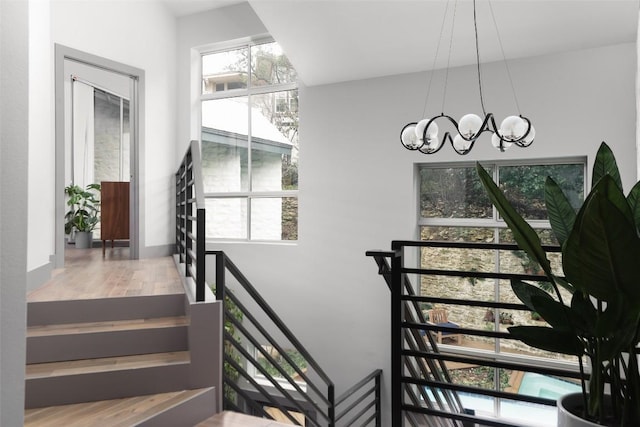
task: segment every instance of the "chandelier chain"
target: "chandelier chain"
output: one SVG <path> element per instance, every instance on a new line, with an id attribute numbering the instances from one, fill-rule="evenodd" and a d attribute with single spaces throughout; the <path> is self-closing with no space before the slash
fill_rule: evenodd
<path id="1" fill-rule="evenodd" d="M 444 13 L 440 29 L 437 47 L 431 69 L 426 96 L 423 109 L 422 117 L 426 116 L 427 105 L 429 100 L 432 83 L 435 72 L 435 67 L 439 53 L 440 48 L 443 35 L 447 15 L 449 9 L 450 1 L 448 0 L 446 4 L 445 13 Z"/>
<path id="2" fill-rule="evenodd" d="M 444 114 L 445 106 L 446 95 L 447 89 L 451 55 L 452 49 L 453 37 L 455 25 L 457 6 L 457 0 L 455 0 L 454 3 L 453 15 L 452 26 L 449 44 L 449 49 L 445 77 L 442 101 L 442 114 Z"/>
<path id="3" fill-rule="evenodd" d="M 494 12 L 492 5 L 491 0 L 488 0 L 488 2 L 492 18 L 498 39 L 499 44 L 503 60 L 507 73 L 515 103 L 519 115 L 521 112 L 512 77 L 508 63 L 506 57 L 504 50 L 503 45 L 500 34 L 495 17 Z"/>
<path id="4" fill-rule="evenodd" d="M 478 86 L 479 86 L 480 101 L 483 114 L 486 116 L 486 112 L 484 104 L 483 95 L 482 84 L 480 63 L 479 48 L 478 34 L 477 25 L 476 4 L 476 0 L 473 0 L 473 8 L 474 28 L 475 36 L 477 67 Z"/>

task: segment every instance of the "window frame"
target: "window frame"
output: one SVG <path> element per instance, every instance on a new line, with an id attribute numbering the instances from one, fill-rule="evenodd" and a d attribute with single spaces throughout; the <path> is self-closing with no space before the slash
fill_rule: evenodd
<path id="1" fill-rule="evenodd" d="M 500 217 L 496 209 L 492 204 L 492 218 L 427 218 L 422 216 L 421 197 L 421 168 L 474 168 L 477 162 L 469 161 L 460 162 L 424 163 L 416 163 L 414 170 L 414 181 L 417 223 L 416 231 L 417 235 L 417 240 L 421 240 L 422 227 L 449 227 L 484 228 L 493 230 L 494 242 L 500 242 L 500 231 L 508 229 L 507 223 Z M 496 338 L 493 350 L 486 350 L 456 345 L 440 344 L 442 351 L 462 356 L 477 357 L 482 357 L 492 361 L 521 363 L 525 362 L 535 366 L 578 371 L 578 362 L 569 360 L 553 359 L 535 355 L 525 355 L 505 351 L 501 348 L 500 339 Z M 485 168 L 492 167 L 491 177 L 499 186 L 499 167 L 522 166 L 538 166 L 576 164 L 582 165 L 583 175 L 583 199 L 587 194 L 590 185 L 588 171 L 588 161 L 586 156 L 569 157 L 542 159 L 491 160 L 478 162 Z M 551 229 L 550 221 L 546 220 L 526 220 L 535 229 Z M 503 399 L 494 398 L 494 416 L 502 416 Z M 499 285 L 495 284 L 493 300 L 500 301 Z M 420 248 L 416 248 L 415 258 L 420 265 Z M 499 388 L 499 374 L 494 381 L 494 387 Z M 421 294 L 421 286 L 418 285 L 417 293 Z M 499 269 L 499 261 L 495 268 Z"/>
<path id="2" fill-rule="evenodd" d="M 232 192 L 204 192 L 205 199 L 222 199 L 233 198 L 246 200 L 246 238 L 226 238 L 206 237 L 210 241 L 254 242 L 261 243 L 286 244 L 296 244 L 299 239 L 299 227 L 296 240 L 270 240 L 252 239 L 251 232 L 251 224 L 252 216 L 251 207 L 253 199 L 276 198 L 294 198 L 299 201 L 299 188 L 294 190 L 253 191 L 252 160 L 252 137 L 251 133 L 252 125 L 252 97 L 267 94 L 297 90 L 299 99 L 299 89 L 297 81 L 293 82 L 253 86 L 250 71 L 252 60 L 252 47 L 276 42 L 271 36 L 264 36 L 244 40 L 237 42 L 231 42 L 212 45 L 197 50 L 198 59 L 194 65 L 197 66 L 198 95 L 197 100 L 197 128 L 198 140 L 201 140 L 202 130 L 202 107 L 204 102 L 241 97 L 247 97 L 247 121 L 249 130 L 247 153 L 247 168 L 248 190 Z M 203 56 L 247 48 L 247 55 L 248 75 L 246 88 L 227 89 L 210 93 L 203 93 Z M 298 206 L 298 219 L 299 217 L 299 204 Z"/>
<path id="3" fill-rule="evenodd" d="M 442 169 L 449 168 L 474 168 L 477 162 L 464 161 L 462 162 L 420 163 L 415 164 L 416 209 L 417 225 L 417 239 L 420 240 L 420 228 L 424 226 L 493 228 L 498 229 L 508 228 L 507 224 L 500 218 L 496 209 L 492 204 L 492 218 L 427 218 L 422 216 L 421 205 L 420 170 L 424 168 Z M 545 159 L 528 159 L 483 161 L 479 162 L 484 168 L 493 167 L 491 175 L 494 181 L 499 185 L 499 167 L 524 166 L 544 166 L 574 164 L 582 164 L 584 180 L 583 196 L 588 195 L 587 168 L 587 158 L 583 156 Z M 551 229 L 550 224 L 548 220 L 526 220 L 535 229 Z"/>

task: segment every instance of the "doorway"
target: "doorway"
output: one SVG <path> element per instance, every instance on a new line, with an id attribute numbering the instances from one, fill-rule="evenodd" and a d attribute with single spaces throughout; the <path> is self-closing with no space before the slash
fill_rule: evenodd
<path id="1" fill-rule="evenodd" d="M 72 184 L 85 188 L 89 184 L 105 181 L 124 181 L 130 183 L 129 202 L 129 257 L 137 260 L 140 256 L 140 242 L 144 241 L 140 224 L 143 217 L 143 207 L 140 202 L 143 168 L 144 129 L 142 125 L 144 92 L 144 71 L 130 66 L 60 45 L 55 45 L 55 71 L 56 172 L 55 197 L 56 201 L 55 268 L 64 267 L 65 251 L 65 239 L 64 220 L 66 210 L 65 187 Z"/>

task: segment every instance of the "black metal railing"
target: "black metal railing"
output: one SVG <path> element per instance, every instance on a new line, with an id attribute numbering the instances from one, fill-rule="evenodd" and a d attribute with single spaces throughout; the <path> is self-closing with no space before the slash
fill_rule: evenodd
<path id="1" fill-rule="evenodd" d="M 340 397 L 336 399 L 334 384 L 311 355 L 224 252 L 220 251 L 206 251 L 207 255 L 214 255 L 216 259 L 216 274 L 215 287 L 216 299 L 225 301 L 224 316 L 225 323 L 224 344 L 225 353 L 224 386 L 224 408 L 268 418 L 283 417 L 295 425 L 319 426 L 381 425 L 380 370 L 375 371 Z"/>
<path id="2" fill-rule="evenodd" d="M 223 251 L 206 251 L 205 228 L 206 215 L 199 145 L 198 141 L 192 141 L 176 174 L 176 252 L 179 263 L 184 265 L 184 274 L 195 282 L 195 301 L 204 301 L 206 286 L 206 255 L 216 256 L 214 290 L 217 300 L 223 301 L 224 327 L 223 405 L 225 409 L 273 419 L 283 417 L 294 425 L 338 427 L 359 426 L 381 426 L 381 370 L 376 370 L 336 399 L 334 384 L 295 336 Z"/>
<path id="3" fill-rule="evenodd" d="M 573 379 L 580 378 L 580 374 L 571 363 L 545 361 L 540 357 L 535 363 L 531 354 L 498 353 L 494 341 L 493 350 L 475 350 L 465 345 L 446 346 L 446 351 L 434 344 L 433 335 L 438 332 L 459 334 L 469 340 L 486 339 L 514 340 L 508 332 L 461 325 L 440 326 L 429 322 L 419 315 L 414 320 L 411 313 L 421 313 L 418 308 L 421 303 L 445 305 L 450 307 L 485 308 L 499 314 L 504 310 L 529 312 L 525 305 L 514 302 L 505 302 L 506 298 L 502 295 L 499 302 L 479 299 L 462 299 L 440 295 L 430 296 L 428 291 L 422 295 L 417 295 L 407 278 L 408 274 L 441 279 L 445 277 L 460 278 L 464 280 L 482 279 L 497 280 L 519 279 L 546 283 L 546 277 L 535 274 L 530 274 L 478 271 L 474 268 L 409 268 L 405 266 L 404 248 L 447 248 L 449 259 L 455 259 L 454 251 L 518 251 L 518 246 L 510 244 L 474 243 L 430 241 L 393 241 L 391 252 L 381 251 L 371 251 L 366 254 L 375 258 L 379 271 L 390 286 L 392 306 L 391 311 L 391 362 L 392 426 L 399 427 L 406 425 L 454 425 L 458 426 L 475 425 L 510 427 L 527 424 L 513 419 L 506 419 L 499 413 L 479 413 L 469 404 L 464 408 L 464 397 L 474 397 L 491 401 L 494 408 L 505 402 L 513 402 L 517 404 L 555 406 L 555 400 L 530 394 L 520 394 L 499 385 L 500 374 L 507 371 L 519 375 L 530 372 L 561 378 Z M 451 366 L 468 366 L 492 370 L 494 377 L 493 386 L 484 387 L 451 380 Z M 442 399 L 449 393 L 455 393 L 454 404 Z M 419 337 L 427 339 L 429 345 L 424 346 L 416 345 L 415 341 L 422 342 Z M 545 246 L 546 252 L 559 252 L 559 247 Z M 415 369 L 420 366 L 429 366 L 427 370 Z M 436 374 L 440 368 L 442 375 L 439 379 Z M 495 319 L 495 324 L 499 327 L 499 319 Z"/>
<path id="4" fill-rule="evenodd" d="M 407 397 L 415 404 L 422 402 L 431 409 L 447 410 L 456 413 L 464 413 L 464 408 L 455 390 L 445 390 L 441 391 L 433 387 L 423 387 L 406 389 Z M 432 378 L 443 383 L 451 383 L 451 379 L 446 365 L 442 359 L 426 359 L 422 363 L 418 363 L 414 360 L 408 359 L 402 360 L 404 367 L 413 377 L 424 378 Z M 416 352 L 439 354 L 440 352 L 437 342 L 432 334 L 424 334 L 415 329 L 403 331 L 403 345 L 411 351 Z M 372 257 L 378 266 L 378 272 L 385 280 L 389 289 L 392 290 L 392 271 L 388 260 L 393 257 L 394 252 L 386 251 L 367 251 L 366 255 Z M 426 320 L 418 302 L 414 300 L 408 300 L 403 303 L 402 310 L 403 320 L 410 323 L 427 324 Z M 414 288 L 407 274 L 402 274 L 402 286 L 403 292 L 412 297 L 416 295 Z M 423 425 L 427 417 L 421 417 L 414 415 L 408 419 L 412 426 Z M 445 422 L 438 425 L 447 425 Z"/>
<path id="5" fill-rule="evenodd" d="M 198 141 L 191 141 L 175 176 L 176 194 L 176 252 L 179 258 L 179 262 L 185 266 L 185 275 L 192 278 L 195 283 L 195 301 L 204 301 L 205 297 L 205 207 L 199 145 Z"/>

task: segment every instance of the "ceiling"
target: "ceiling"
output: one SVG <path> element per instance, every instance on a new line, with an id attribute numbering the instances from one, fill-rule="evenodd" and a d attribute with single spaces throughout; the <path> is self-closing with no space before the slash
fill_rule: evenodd
<path id="1" fill-rule="evenodd" d="M 309 86 L 414 72 L 435 68 L 445 68 L 449 59 L 451 67 L 475 63 L 473 27 L 473 2 L 469 0 L 457 0 L 455 26 L 451 25 L 455 1 L 431 0 L 247 0 L 269 32 L 281 45 L 304 83 Z M 520 58 L 636 41 L 639 0 L 491 0 L 477 0 L 477 19 L 481 62 L 501 60 L 502 55 L 496 31 L 497 26 L 506 58 Z M 195 1 L 166 0 L 170 6 L 217 7 L 240 2 L 236 1 L 205 0 Z M 449 49 L 451 28 L 454 28 L 451 49 Z M 490 5 L 497 25 L 493 23 Z"/>

